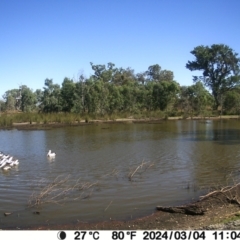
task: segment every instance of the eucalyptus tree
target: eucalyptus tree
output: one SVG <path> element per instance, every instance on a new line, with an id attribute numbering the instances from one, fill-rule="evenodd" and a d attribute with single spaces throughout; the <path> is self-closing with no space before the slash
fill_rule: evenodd
<path id="1" fill-rule="evenodd" d="M 157 82 L 153 84 L 152 97 L 153 104 L 153 108 L 156 110 L 159 109 L 163 111 L 164 110 L 174 101 L 177 96 L 177 94 L 179 91 L 179 85 L 177 82 L 173 81 L 160 81 L 162 82 Z"/>
<path id="2" fill-rule="evenodd" d="M 190 61 L 186 64 L 186 68 L 192 71 L 198 70 L 203 72 L 203 76 L 194 76 L 193 79 L 194 82 L 201 81 L 205 84 L 204 85 L 210 89 L 214 98 L 215 104 L 215 110 L 221 105 L 222 101 L 222 96 L 228 91 L 233 88 L 240 83 L 240 78 L 239 74 L 240 66 L 240 60 L 237 56 L 239 55 L 233 51 L 229 46 L 222 44 L 214 44 L 209 47 L 201 45 L 194 48 L 191 52 L 195 57 L 195 61 Z"/>
<path id="3" fill-rule="evenodd" d="M 85 108 L 85 99 L 86 85 L 85 87 L 86 82 L 85 82 L 86 80 L 82 73 L 79 77 L 79 82 L 78 80 L 75 84 L 75 96 L 74 101 L 73 112 L 78 113 L 84 113 L 86 109 Z"/>
<path id="4" fill-rule="evenodd" d="M 121 93 L 121 88 L 123 87 L 113 84 L 108 84 L 108 103 L 108 113 L 111 114 L 115 112 L 119 112 L 123 110 L 124 102 L 124 98 L 122 94 Z"/>
<path id="5" fill-rule="evenodd" d="M 0 100 L 0 116 L 2 112 L 6 111 L 6 103 L 2 100 Z"/>
<path id="6" fill-rule="evenodd" d="M 173 81 L 174 77 L 173 72 L 169 70 L 161 70 L 161 66 L 157 64 L 149 66 L 149 67 L 145 74 L 146 74 L 149 81 Z"/>
<path id="7" fill-rule="evenodd" d="M 147 72 L 146 70 L 147 79 L 150 81 L 157 81 L 159 79 L 160 75 L 161 69 L 160 65 L 156 64 L 154 65 L 149 66 Z"/>
<path id="8" fill-rule="evenodd" d="M 41 103 L 40 107 L 43 112 L 58 112 L 62 110 L 61 101 L 61 90 L 59 85 L 57 84 L 53 84 L 53 81 L 54 80 L 46 78 L 48 79 L 45 79 L 45 87 L 43 87 L 43 94 Z"/>
<path id="9" fill-rule="evenodd" d="M 201 82 L 196 82 L 196 83 L 190 86 L 181 86 L 180 89 L 176 103 L 176 107 L 180 109 L 181 109 L 181 111 L 188 115 L 189 114 L 194 115 L 192 114 L 199 115 L 204 114 L 204 112 L 208 110 L 206 109 L 211 109 L 213 104 L 213 98 L 211 94 L 205 88 Z"/>
<path id="10" fill-rule="evenodd" d="M 204 87 L 202 83 L 200 82 L 196 82 L 195 84 L 188 87 L 187 88 L 187 95 L 188 99 L 192 114 L 195 113 L 196 115 L 203 114 L 207 107 L 211 109 L 213 101 L 212 96 Z"/>
<path id="11" fill-rule="evenodd" d="M 5 101 L 6 106 L 6 110 L 12 111 L 15 110 L 20 110 L 21 98 L 21 89 L 13 89 L 6 91 L 3 96 L 3 98 Z"/>
<path id="12" fill-rule="evenodd" d="M 62 109 L 63 111 L 68 112 L 72 112 L 73 110 L 74 104 L 76 104 L 75 100 L 76 98 L 76 84 L 72 81 L 74 80 L 68 79 L 70 78 L 65 77 L 62 84 L 61 92 L 61 96 L 62 102 L 61 100 Z"/>
<path id="13" fill-rule="evenodd" d="M 36 97 L 36 107 L 39 108 L 39 106 L 40 106 L 43 99 L 43 91 L 41 89 L 37 89 L 34 93 Z"/>
<path id="14" fill-rule="evenodd" d="M 120 90 L 123 100 L 123 111 L 132 112 L 136 112 L 136 111 L 138 107 L 137 96 L 136 91 L 138 86 L 136 82 L 133 82 L 131 81 L 121 86 Z"/>
<path id="15" fill-rule="evenodd" d="M 125 69 L 124 68 L 120 68 L 115 71 L 112 79 L 113 84 L 120 85 L 122 85 L 127 84 L 131 82 L 135 82 L 136 81 L 136 77 L 134 73 L 134 70 L 129 67 Z"/>
<path id="16" fill-rule="evenodd" d="M 168 70 L 162 70 L 160 73 L 160 75 L 158 81 L 173 81 L 174 79 L 174 75 L 172 71 Z"/>
<path id="17" fill-rule="evenodd" d="M 6 110 L 11 111 L 16 110 L 16 100 L 12 95 L 8 95 L 6 99 Z"/>
<path id="18" fill-rule="evenodd" d="M 94 75 L 91 76 L 96 80 L 102 80 L 104 82 L 111 82 L 115 73 L 116 73 L 117 69 L 118 68 L 114 68 L 115 66 L 116 65 L 110 62 L 107 65 L 107 69 L 106 67 L 103 63 L 103 65 L 95 65 L 91 62 L 90 62 L 93 72 L 94 70 Z"/>
<path id="19" fill-rule="evenodd" d="M 136 79 L 139 84 L 145 85 L 147 80 L 146 78 L 147 74 L 146 72 L 141 72 L 136 74 Z"/>
<path id="20" fill-rule="evenodd" d="M 195 84 L 189 87 L 189 91 L 191 92 L 193 98 L 192 101 L 192 106 L 196 114 L 203 114 L 206 109 L 207 108 L 211 109 L 213 104 L 213 98 L 211 94 L 206 90 L 201 82 L 196 82 Z"/>
<path id="21" fill-rule="evenodd" d="M 146 108 L 144 108 L 148 111 L 151 111 L 155 109 L 154 103 L 152 102 L 154 102 L 153 93 L 153 88 L 155 84 L 154 82 L 147 82 L 144 86 L 144 91 L 145 97 L 146 101 L 145 99 Z"/>
<path id="22" fill-rule="evenodd" d="M 37 97 L 35 93 L 29 88 L 27 86 L 23 85 L 22 87 L 21 85 L 21 110 L 24 112 L 30 112 L 36 109 Z"/>
<path id="23" fill-rule="evenodd" d="M 108 112 L 108 95 L 109 93 L 107 87 L 107 83 L 106 83 L 101 80 L 95 80 L 91 77 L 92 78 L 87 79 L 85 83 L 84 89 L 84 93 L 85 97 L 84 104 L 87 112 L 90 113 L 97 113 L 104 114 L 107 110 Z"/>
<path id="24" fill-rule="evenodd" d="M 236 88 L 232 90 L 227 92 L 224 97 L 224 100 L 223 105 L 224 109 L 227 113 L 228 114 L 240 114 L 240 89 L 238 88 Z"/>
<path id="25" fill-rule="evenodd" d="M 96 83 L 95 89 L 98 93 L 99 105 L 98 113 L 102 114 L 102 115 L 108 112 L 109 112 L 109 105 L 108 98 L 109 92 L 108 87 L 109 83 L 108 82 L 98 81 Z"/>
<path id="26" fill-rule="evenodd" d="M 181 86 L 179 92 L 178 96 L 175 103 L 175 107 L 178 112 L 179 109 L 182 113 L 187 114 L 191 112 L 192 110 L 191 103 L 189 97 L 189 91 L 188 86 Z"/>

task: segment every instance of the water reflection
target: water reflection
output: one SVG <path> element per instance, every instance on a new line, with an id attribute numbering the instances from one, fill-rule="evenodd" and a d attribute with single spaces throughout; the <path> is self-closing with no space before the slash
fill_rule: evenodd
<path id="1" fill-rule="evenodd" d="M 0 210 L 14 212 L 11 218 L 0 218 L 4 226 L 27 224 L 40 224 L 49 223 L 64 222 L 66 215 L 71 222 L 79 220 L 86 221 L 113 219 L 125 219 L 144 215 L 153 212 L 156 205 L 170 205 L 186 203 L 193 198 L 197 198 L 202 191 L 210 186 L 225 185 L 232 177 L 236 180 L 238 176 L 240 149 L 239 151 L 240 135 L 239 121 L 165 121 L 158 124 L 104 124 L 62 128 L 43 131 L 0 131 L 1 151 L 19 157 L 20 164 L 18 168 L 8 173 L 0 172 Z M 33 192 L 42 192 L 42 183 L 49 184 L 59 176 L 65 177 L 69 175 L 71 184 L 76 184 L 77 179 L 84 186 L 89 186 L 94 183 L 94 187 L 87 189 L 74 189 L 73 195 L 65 199 L 63 207 L 52 203 L 47 203 L 40 206 L 41 215 L 37 216 L 33 214 L 33 209 L 27 208 L 29 199 Z M 135 173 L 133 178 L 129 181 L 129 173 L 137 169 L 142 163 L 150 163 L 151 167 L 146 169 L 141 168 Z M 54 160 L 46 159 L 49 148 L 57 154 Z M 76 198 L 79 194 L 80 198 Z"/>

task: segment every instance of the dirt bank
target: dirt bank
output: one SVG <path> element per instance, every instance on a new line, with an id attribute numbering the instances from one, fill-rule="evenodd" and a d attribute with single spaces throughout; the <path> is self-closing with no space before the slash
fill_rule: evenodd
<path id="1" fill-rule="evenodd" d="M 20 229 L 46 230 L 74 230 L 78 229 L 85 230 L 126 230 L 130 229 L 135 230 L 155 229 L 164 230 L 172 230 L 180 229 L 184 230 L 195 229 L 240 229 L 240 183 L 232 187 L 227 187 L 210 193 L 202 197 L 196 202 L 183 206 L 178 206 L 166 208 L 162 208 L 156 205 L 156 211 L 152 215 L 137 219 L 128 221 L 117 221 L 93 222 L 89 223 L 85 222 L 79 222 L 76 224 L 50 225 L 25 227 Z M 17 227 L 13 229 L 19 229 Z"/>

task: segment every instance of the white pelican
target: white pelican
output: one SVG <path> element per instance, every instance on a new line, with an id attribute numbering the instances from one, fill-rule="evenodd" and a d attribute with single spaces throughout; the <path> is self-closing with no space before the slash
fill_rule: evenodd
<path id="1" fill-rule="evenodd" d="M 0 168 L 3 168 L 6 164 L 7 166 L 7 161 L 5 161 L 1 163 Z"/>
<path id="2" fill-rule="evenodd" d="M 12 167 L 12 166 L 16 166 L 19 165 L 19 161 L 17 160 L 12 161 L 9 165 Z"/>
<path id="3" fill-rule="evenodd" d="M 11 157 L 7 159 L 7 163 L 9 163 L 9 165 L 12 161 L 13 157 Z"/>
<path id="4" fill-rule="evenodd" d="M 15 166 L 18 165 L 19 165 L 19 160 L 17 159 L 14 161 L 13 162 Z"/>
<path id="5" fill-rule="evenodd" d="M 3 167 L 3 170 L 7 171 L 7 170 L 11 169 L 11 166 L 7 165 L 8 166 Z"/>
<path id="6" fill-rule="evenodd" d="M 52 153 L 50 149 L 47 155 L 47 156 L 51 158 L 55 158 L 56 154 L 57 153 Z"/>
<path id="7" fill-rule="evenodd" d="M 0 164 L 2 164 L 8 160 L 5 158 L 3 158 L 0 162 Z"/>
<path id="8" fill-rule="evenodd" d="M 6 155 L 1 152 L 0 153 L 0 169 L 7 171 L 7 170 L 11 169 L 11 167 L 19 165 L 19 163 L 18 159 L 13 160 L 13 157 L 9 155 Z"/>

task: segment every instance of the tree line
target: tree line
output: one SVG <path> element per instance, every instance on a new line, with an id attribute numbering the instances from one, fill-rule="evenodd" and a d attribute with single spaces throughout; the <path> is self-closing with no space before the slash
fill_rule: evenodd
<path id="1" fill-rule="evenodd" d="M 20 86 L 20 88 L 6 91 L 3 97 L 4 101 L 0 102 L 1 112 L 8 111 L 19 110 L 23 112 L 31 112 L 35 111 L 46 113 L 68 112 L 80 114 L 93 114 L 110 115 L 115 113 L 126 112 L 134 114 L 151 111 L 162 111 L 169 115 L 203 115 L 214 110 L 218 110 L 228 114 L 239 114 L 240 106 L 240 90 L 239 86 L 240 80 L 239 72 L 240 60 L 232 49 L 226 45 L 220 44 L 215 44 L 211 46 L 198 46 L 191 52 L 195 58 L 193 61 L 187 61 L 186 68 L 192 71 L 199 70 L 203 72 L 201 76 L 194 76 L 192 86 L 181 86 L 174 78 L 174 73 L 170 70 L 163 70 L 159 64 L 152 65 L 148 67 L 147 71 L 135 74 L 134 70 L 130 68 L 117 68 L 114 63 L 109 62 L 107 65 L 101 64 L 96 65 L 91 62 L 93 73 L 88 79 L 82 75 L 76 80 L 65 77 L 61 85 L 53 83 L 53 79 L 46 78 L 43 89 L 37 89 L 35 92 L 25 85 Z"/>

